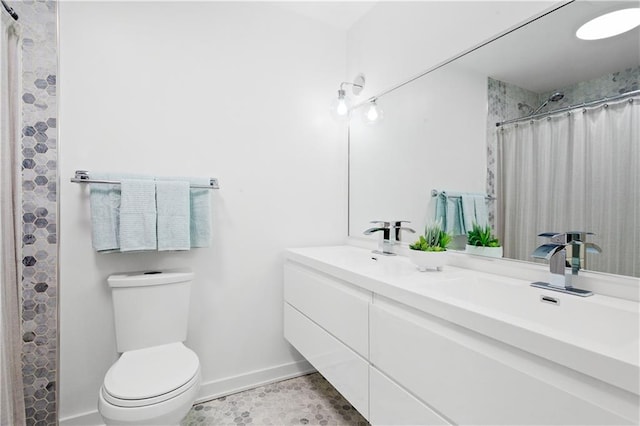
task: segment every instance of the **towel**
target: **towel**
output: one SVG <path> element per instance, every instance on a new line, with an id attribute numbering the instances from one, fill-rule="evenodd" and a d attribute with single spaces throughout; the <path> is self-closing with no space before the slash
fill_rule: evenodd
<path id="1" fill-rule="evenodd" d="M 476 194 L 473 196 L 475 211 L 475 217 L 476 223 L 480 226 L 484 227 L 488 225 L 488 212 L 486 200 L 486 195 L 482 194 Z"/>
<path id="2" fill-rule="evenodd" d="M 442 191 L 438 197 L 436 204 L 436 221 L 440 221 L 445 231 L 446 232 L 452 235 L 460 235 L 464 234 L 464 220 L 462 215 L 461 198 L 461 193 Z"/>
<path id="3" fill-rule="evenodd" d="M 191 188 L 190 193 L 190 241 L 191 247 L 196 248 L 209 247 L 211 238 L 211 190 L 207 189 Z M 209 185 L 209 178 L 190 178 L 190 184 Z"/>
<path id="4" fill-rule="evenodd" d="M 90 204 L 92 236 L 92 245 L 96 251 L 105 253 L 119 251 L 120 245 L 119 237 L 120 219 L 120 211 L 121 189 L 120 185 L 102 184 L 90 184 Z M 119 178 L 106 174 L 101 174 L 92 174 L 92 178 L 99 180 L 118 180 Z"/>
<path id="5" fill-rule="evenodd" d="M 120 251 L 125 252 L 133 251 L 154 250 L 157 248 L 156 228 L 156 211 L 155 188 L 155 181 L 151 180 L 133 179 L 121 179 L 120 231 Z"/>
<path id="6" fill-rule="evenodd" d="M 478 223 L 476 218 L 475 199 L 475 195 L 468 193 L 462 193 L 460 199 L 461 197 L 461 211 L 463 218 L 463 227 L 462 231 L 465 234 L 472 230 L 474 223 Z"/>
<path id="7" fill-rule="evenodd" d="M 188 181 L 156 181 L 156 188 L 157 218 L 157 242 L 159 251 L 176 250 L 190 250 L 190 190 Z"/>

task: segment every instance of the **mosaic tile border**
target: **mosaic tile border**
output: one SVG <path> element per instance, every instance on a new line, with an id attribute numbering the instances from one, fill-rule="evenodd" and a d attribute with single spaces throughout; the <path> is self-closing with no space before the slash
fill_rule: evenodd
<path id="1" fill-rule="evenodd" d="M 26 418 L 28 425 L 57 425 L 58 326 L 57 237 L 57 213 L 58 209 L 57 188 L 57 23 L 57 2 L 52 0 L 10 2 L 12 7 L 18 13 L 22 31 L 22 92 L 21 96 L 22 120 L 21 158 L 22 176 L 22 341 L 22 364 Z"/>

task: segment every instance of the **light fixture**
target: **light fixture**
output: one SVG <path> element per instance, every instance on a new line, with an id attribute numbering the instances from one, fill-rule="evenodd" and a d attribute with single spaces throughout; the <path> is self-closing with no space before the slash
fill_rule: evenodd
<path id="1" fill-rule="evenodd" d="M 383 118 L 383 111 L 377 103 L 378 99 L 373 97 L 364 108 L 364 112 L 362 116 L 363 121 L 367 124 L 374 124 L 380 122 Z"/>
<path id="2" fill-rule="evenodd" d="M 356 96 L 360 94 L 364 87 L 365 83 L 365 76 L 362 74 L 358 74 L 355 78 L 353 83 L 349 82 L 342 82 L 340 85 L 337 98 L 334 99 L 331 106 L 331 112 L 336 118 L 343 119 L 348 117 L 351 111 L 351 103 L 349 98 L 346 94 L 345 85 L 349 85 L 352 86 L 352 93 Z"/>
<path id="3" fill-rule="evenodd" d="M 595 40 L 607 38 L 618 35 L 631 30 L 640 25 L 640 8 L 627 8 L 608 13 L 595 18 L 582 25 L 576 32 L 576 37 L 585 40 Z"/>

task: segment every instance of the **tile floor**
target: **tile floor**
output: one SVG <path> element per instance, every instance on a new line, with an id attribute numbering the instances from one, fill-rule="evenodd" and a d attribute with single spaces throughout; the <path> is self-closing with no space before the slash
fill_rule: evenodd
<path id="1" fill-rule="evenodd" d="M 318 372 L 245 391 L 200 404 L 195 405 L 182 422 L 182 426 L 221 425 L 232 425 L 236 426 L 247 425 L 338 425 L 345 426 L 349 425 L 366 426 L 367 422 Z"/>

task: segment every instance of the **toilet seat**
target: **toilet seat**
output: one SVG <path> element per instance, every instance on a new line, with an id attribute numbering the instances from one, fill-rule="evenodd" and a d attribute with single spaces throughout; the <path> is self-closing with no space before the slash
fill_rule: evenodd
<path id="1" fill-rule="evenodd" d="M 111 404 L 122 407 L 140 407 L 159 403 L 174 398 L 191 388 L 199 379 L 199 360 L 196 354 L 179 342 L 169 344 L 125 352 L 107 372 L 101 392 L 104 399 Z"/>

